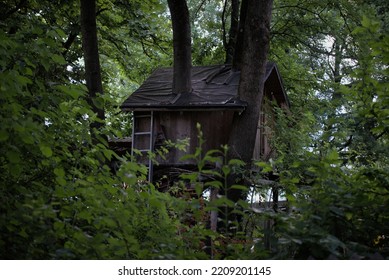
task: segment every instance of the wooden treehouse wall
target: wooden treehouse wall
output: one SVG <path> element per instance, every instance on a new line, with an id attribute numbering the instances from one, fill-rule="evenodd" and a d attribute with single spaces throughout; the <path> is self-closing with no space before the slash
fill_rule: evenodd
<path id="1" fill-rule="evenodd" d="M 186 154 L 194 154 L 196 149 L 199 145 L 198 136 L 197 123 L 201 124 L 201 129 L 203 133 L 205 142 L 202 148 L 204 152 L 213 149 L 219 149 L 223 145 L 228 144 L 228 137 L 233 116 L 233 112 L 229 111 L 166 111 L 162 112 L 154 112 L 155 120 L 154 125 L 155 135 L 157 141 L 166 140 L 170 140 L 173 142 L 177 142 L 178 140 L 189 139 L 189 145 L 186 152 L 180 151 L 177 149 L 171 149 L 166 159 L 160 158 L 159 161 L 161 165 L 182 165 L 195 164 L 194 160 L 179 160 Z"/>
<path id="2" fill-rule="evenodd" d="M 271 95 L 266 95 L 263 102 L 260 118 L 258 121 L 256 140 L 256 143 L 254 148 L 253 159 L 256 160 L 264 160 L 266 161 L 275 156 L 275 152 L 271 145 L 271 141 L 274 136 L 276 122 L 275 124 L 275 114 L 273 108 L 275 100 Z"/>
<path id="3" fill-rule="evenodd" d="M 199 145 L 198 136 L 197 123 L 201 124 L 201 129 L 203 133 L 204 143 L 202 148 L 204 153 L 212 149 L 220 149 L 221 145 L 224 145 L 228 143 L 233 115 L 233 111 L 162 111 L 158 112 L 154 112 L 153 126 L 151 129 L 151 122 L 144 118 L 137 122 L 136 131 L 152 131 L 153 143 L 153 150 L 163 145 L 165 140 L 169 140 L 174 143 L 187 138 L 189 142 L 186 152 L 173 148 L 169 150 L 169 153 L 164 157 L 157 157 L 160 166 L 177 166 L 192 165 L 196 163 L 192 160 L 180 160 L 186 154 L 194 154 L 196 149 Z M 262 113 L 258 123 L 256 145 L 254 151 L 253 158 L 257 160 L 267 160 L 275 154 L 270 144 L 270 141 L 274 132 L 275 123 L 272 103 L 267 97 L 264 102 Z M 150 145 L 150 139 L 151 135 L 134 136 L 135 146 L 139 149 L 147 149 Z M 146 112 L 135 112 L 135 116 L 140 113 L 144 114 Z"/>

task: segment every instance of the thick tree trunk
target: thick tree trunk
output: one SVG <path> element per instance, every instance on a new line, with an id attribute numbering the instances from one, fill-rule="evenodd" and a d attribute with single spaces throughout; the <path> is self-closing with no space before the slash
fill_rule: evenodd
<path id="1" fill-rule="evenodd" d="M 236 44 L 238 31 L 239 31 L 239 12 L 240 0 L 231 0 L 231 13 L 230 20 L 231 18 L 231 23 L 228 36 L 228 43 L 226 38 L 223 40 L 226 53 L 225 65 L 226 64 L 232 64 L 233 60 L 234 52 Z M 225 4 L 224 10 L 226 9 L 227 1 L 228 0 L 226 0 L 224 6 Z M 225 28 L 227 27 L 223 26 L 224 30 L 224 34 L 226 34 Z"/>
<path id="2" fill-rule="evenodd" d="M 232 128 L 229 140 L 229 150 L 228 157 L 242 159 L 247 165 L 247 169 L 250 169 L 256 139 L 257 127 L 258 122 L 263 99 L 267 57 L 270 41 L 270 27 L 271 15 L 273 0 L 247 0 L 248 7 L 244 31 L 243 57 L 241 67 L 241 74 L 239 88 L 239 97 L 248 103 L 246 110 L 241 114 L 235 113 L 233 120 Z M 231 200 L 235 202 L 243 198 L 244 193 L 240 190 L 228 188 L 226 196 Z M 230 176 L 228 184 L 230 186 L 237 183 L 244 184 L 241 178 L 233 174 Z M 240 218 L 230 214 L 230 217 L 220 217 L 223 221 L 221 231 L 226 230 L 226 226 L 225 222 L 231 219 L 238 219 L 238 223 Z M 229 211 L 224 211 L 224 213 L 232 213 Z"/>
<path id="3" fill-rule="evenodd" d="M 241 114 L 235 114 L 234 117 L 229 142 L 229 158 L 238 158 L 250 165 L 252 159 L 256 137 L 257 127 L 263 100 L 267 58 L 270 42 L 270 26 L 272 6 L 273 0 L 248 0 L 248 8 L 245 27 L 244 46 L 243 60 L 239 88 L 239 97 L 248 103 L 246 110 Z"/>
<path id="4" fill-rule="evenodd" d="M 85 74 L 86 84 L 89 92 L 88 101 L 92 109 L 97 115 L 100 121 L 95 121 L 91 123 L 91 130 L 92 140 L 96 143 L 96 129 L 100 128 L 104 123 L 101 121 L 105 119 L 103 104 L 97 102 L 96 98 L 99 94 L 103 94 L 100 65 L 98 47 L 96 20 L 96 5 L 95 0 L 81 0 L 81 23 L 82 45 L 84 54 Z"/>
<path id="5" fill-rule="evenodd" d="M 239 21 L 238 28 L 236 36 L 237 36 L 235 45 L 234 50 L 232 64 L 233 69 L 238 70 L 242 69 L 243 57 L 244 49 L 245 23 L 247 15 L 248 8 L 248 4 L 249 0 L 242 0 L 240 11 Z"/>
<path id="6" fill-rule="evenodd" d="M 191 33 L 189 13 L 186 0 L 168 0 L 168 4 L 171 15 L 173 34 L 174 60 L 173 88 L 173 93 L 180 94 L 190 93 L 192 89 L 191 84 Z"/>

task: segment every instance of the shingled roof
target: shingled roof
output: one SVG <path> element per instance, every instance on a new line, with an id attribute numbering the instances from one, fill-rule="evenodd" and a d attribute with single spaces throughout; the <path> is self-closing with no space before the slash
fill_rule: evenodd
<path id="1" fill-rule="evenodd" d="M 248 105 L 245 101 L 241 100 L 237 97 L 240 75 L 240 71 L 233 71 L 230 65 L 216 65 L 214 66 L 196 66 L 192 67 L 192 92 L 185 94 L 176 94 L 172 93 L 173 68 L 160 68 L 154 71 L 148 79 L 133 93 L 125 100 L 121 107 L 123 111 L 160 110 L 188 110 L 223 109 L 242 110 Z M 275 63 L 267 63 L 265 88 L 274 95 L 278 103 L 288 103 L 287 97 L 277 68 Z"/>

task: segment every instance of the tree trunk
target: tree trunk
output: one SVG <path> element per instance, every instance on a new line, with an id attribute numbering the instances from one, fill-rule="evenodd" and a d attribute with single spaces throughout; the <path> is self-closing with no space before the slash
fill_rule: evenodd
<path id="1" fill-rule="evenodd" d="M 230 20 L 231 18 L 231 23 L 228 36 L 228 42 L 226 38 L 223 41 L 226 53 L 225 65 L 226 64 L 232 64 L 233 60 L 234 52 L 236 44 L 238 31 L 239 31 L 239 11 L 240 1 L 238 0 L 231 0 L 231 13 Z M 226 0 L 224 6 L 224 11 L 226 10 L 227 0 Z M 224 24 L 223 29 L 224 30 L 223 34 L 226 34 L 225 28 L 226 28 Z"/>
<path id="2" fill-rule="evenodd" d="M 245 24 L 248 8 L 248 4 L 249 0 L 242 0 L 240 11 L 240 14 L 238 27 L 238 31 L 236 35 L 237 36 L 235 45 L 234 49 L 233 58 L 232 62 L 233 62 L 232 68 L 236 70 L 241 70 L 243 61 L 244 45 L 245 28 Z"/>
<path id="3" fill-rule="evenodd" d="M 89 94 L 88 95 L 88 102 L 93 110 L 96 114 L 99 120 L 97 121 L 93 121 L 90 126 L 91 130 L 92 140 L 94 142 L 99 142 L 96 137 L 97 133 L 96 130 L 103 126 L 103 121 L 105 117 L 103 104 L 98 102 L 96 98 L 99 94 L 103 94 L 99 57 L 96 21 L 96 5 L 95 0 L 81 0 L 81 23 L 82 45 L 84 54 L 85 72 L 85 79 Z"/>
<path id="4" fill-rule="evenodd" d="M 270 41 L 270 26 L 272 6 L 272 0 L 248 0 L 248 6 L 247 17 L 245 26 L 244 47 L 243 60 L 238 94 L 240 99 L 248 103 L 246 110 L 241 114 L 235 114 L 233 120 L 232 129 L 229 140 L 229 158 L 238 158 L 250 165 L 252 158 L 256 139 L 257 127 L 263 100 L 267 58 Z"/>
<path id="5" fill-rule="evenodd" d="M 249 104 L 246 109 L 242 114 L 236 113 L 233 118 L 232 128 L 229 140 L 229 150 L 228 155 L 229 159 L 237 158 L 243 160 L 247 165 L 247 169 L 250 169 L 255 144 L 258 122 L 263 99 L 267 57 L 270 41 L 270 26 L 272 6 L 273 0 L 247 0 L 248 7 L 245 23 L 244 34 L 243 55 L 240 81 L 238 94 L 241 100 L 245 101 Z M 228 188 L 226 195 L 231 200 L 235 202 L 243 198 L 244 193 L 240 190 Z M 227 229 L 226 221 L 240 219 L 235 215 L 231 215 L 231 211 L 225 211 L 230 217 L 222 217 L 221 230 L 222 231 Z M 246 183 L 234 173 L 228 179 L 228 186 L 238 183 L 242 184 Z"/>
<path id="6" fill-rule="evenodd" d="M 188 7 L 187 6 L 186 0 L 168 0 L 168 4 L 171 15 L 173 34 L 174 60 L 173 85 L 172 87 L 173 93 L 182 94 L 190 93 L 192 89 L 191 84 L 191 32 Z"/>

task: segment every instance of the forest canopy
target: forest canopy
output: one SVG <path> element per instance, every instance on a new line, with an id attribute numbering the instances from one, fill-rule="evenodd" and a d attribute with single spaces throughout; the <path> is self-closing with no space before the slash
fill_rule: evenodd
<path id="1" fill-rule="evenodd" d="M 82 41 L 81 5 L 79 1 L 47 1 L 0 1 L 0 196 L 0 259 L 303 259 L 389 259 L 389 47 L 388 2 L 381 0 L 332 1 L 328 0 L 275 0 L 273 4 L 268 59 L 278 65 L 290 103 L 289 114 L 276 110 L 277 124 L 271 145 L 278 153 L 273 159 L 254 163 L 255 172 L 237 159 L 221 162 L 221 171 L 206 175 L 202 169 L 205 161 L 219 161 L 219 155 L 228 153 L 228 146 L 208 153 L 203 157 L 192 156 L 198 160 L 199 171 L 184 176 L 168 193 L 159 192 L 156 185 L 146 180 L 147 167 L 130 159 L 130 155 L 119 155 L 109 148 L 108 140 L 131 136 L 131 115 L 120 112 L 120 104 L 158 67 L 173 65 L 173 40 L 172 25 L 167 0 L 141 0 L 95 1 L 95 11 L 90 11 L 95 17 L 102 88 L 91 97 L 87 76 L 87 61 Z M 245 1 L 229 0 L 221 1 L 187 0 L 191 29 L 191 61 L 193 65 L 211 65 L 231 63 L 231 49 L 240 39 L 236 26 L 239 21 L 239 8 Z M 231 171 L 243 177 L 251 185 L 235 186 L 246 193 L 246 199 L 233 201 L 223 196 L 212 202 L 205 196 L 207 188 L 199 189 L 196 197 L 176 196 L 173 192 L 184 193 L 185 180 L 196 186 L 202 186 L 199 177 L 213 175 L 206 187 L 227 188 L 226 181 Z M 208 213 L 224 206 L 232 208 L 243 217 L 233 233 L 223 234 L 209 229 Z M 270 199 L 275 189 L 288 203 L 288 211 L 260 210 L 251 207 L 250 198 Z M 120 162 L 120 168 L 113 173 L 111 161 Z"/>

